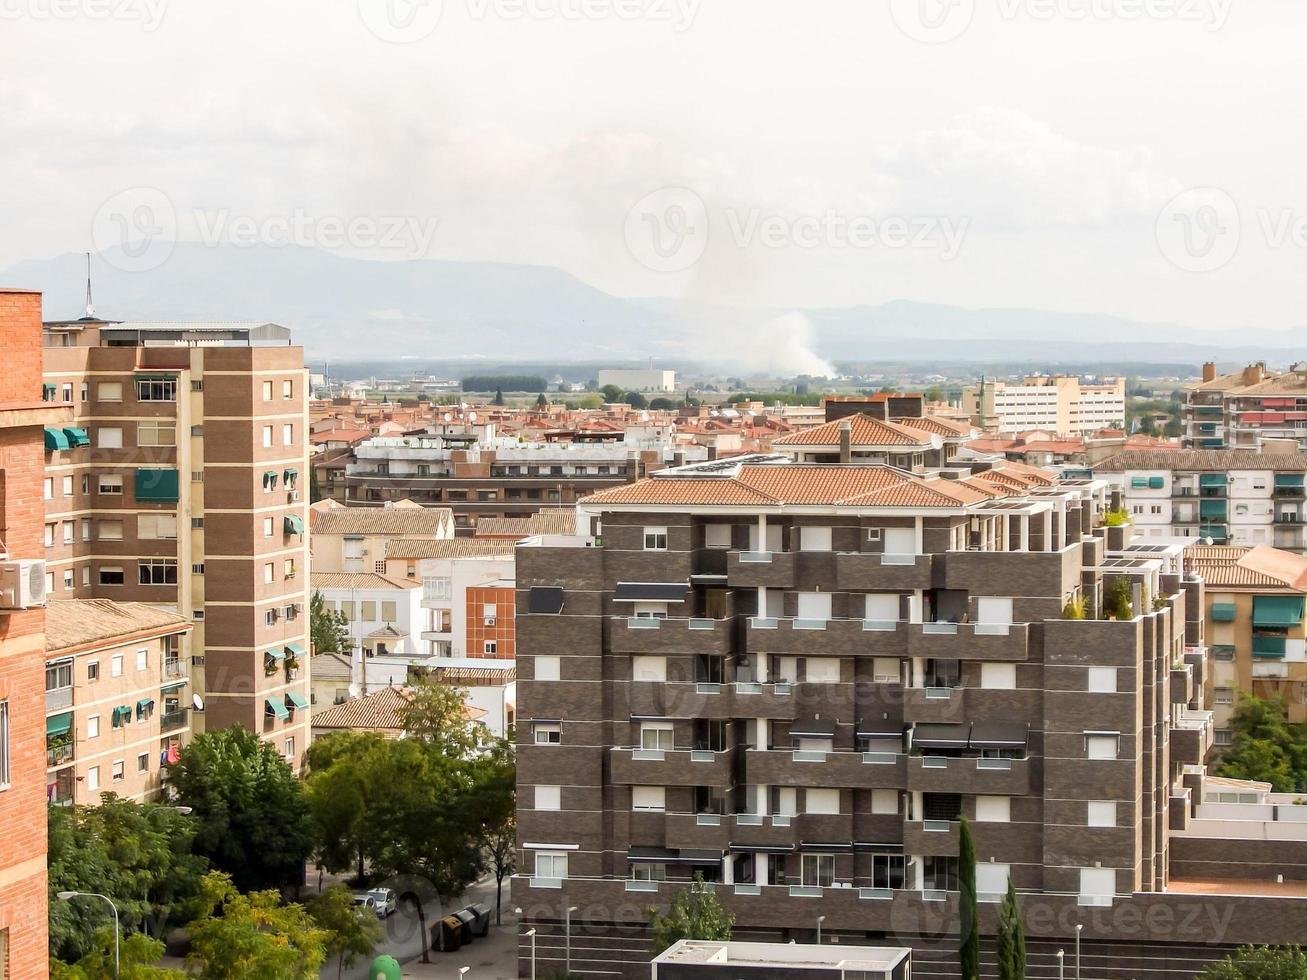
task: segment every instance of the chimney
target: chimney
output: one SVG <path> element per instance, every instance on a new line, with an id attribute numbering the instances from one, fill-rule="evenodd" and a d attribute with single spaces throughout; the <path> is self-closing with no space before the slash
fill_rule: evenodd
<path id="1" fill-rule="evenodd" d="M 846 418 L 840 421 L 839 430 L 839 460 L 841 464 L 847 464 L 851 463 L 851 435 L 852 423 L 850 419 Z"/>
<path id="2" fill-rule="evenodd" d="M 1255 362 L 1245 367 L 1243 374 L 1243 383 L 1250 386 L 1261 383 L 1265 378 L 1265 362 Z"/>
<path id="3" fill-rule="evenodd" d="M 1203 364 L 1202 369 L 1202 382 L 1208 382 L 1215 380 L 1216 376 L 1216 366 L 1214 362 L 1208 361 Z"/>

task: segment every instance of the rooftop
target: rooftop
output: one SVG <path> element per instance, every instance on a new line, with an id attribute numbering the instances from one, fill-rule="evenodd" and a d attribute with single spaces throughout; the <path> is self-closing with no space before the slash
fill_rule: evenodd
<path id="1" fill-rule="evenodd" d="M 398 506 L 380 507 L 341 507 L 319 513 L 312 523 L 312 532 L 316 535 L 341 535 L 348 534 L 367 535 L 436 536 L 451 532 L 453 524 L 453 511 L 444 507 Z"/>
<path id="2" fill-rule="evenodd" d="M 108 643 L 120 639 L 125 641 L 148 631 L 163 633 L 190 631 L 191 625 L 189 621 L 175 613 L 159 607 L 137 602 L 121 603 L 106 599 L 60 599 L 47 602 L 45 632 L 47 653 L 58 653 L 92 645 Z"/>
<path id="3" fill-rule="evenodd" d="M 722 942 L 684 939 L 679 941 L 654 959 L 654 963 L 688 963 L 732 965 L 756 969 L 813 970 L 840 969 L 850 971 L 871 970 L 887 972 L 910 958 L 911 950 L 903 947 L 880 947 L 862 946 L 766 943 L 731 941 Z"/>
<path id="4" fill-rule="evenodd" d="M 474 538 L 429 539 L 419 538 L 394 538 L 386 542 L 386 558 L 433 559 L 493 558 L 512 559 L 516 543 L 511 540 L 481 540 Z"/>
<path id="5" fill-rule="evenodd" d="M 1172 451 L 1134 451 L 1117 454 L 1093 465 L 1096 472 L 1123 472 L 1131 470 L 1213 471 L 1250 470 L 1307 472 L 1307 453 L 1266 453 L 1243 450 L 1176 450 Z"/>
<path id="6" fill-rule="evenodd" d="M 940 441 L 932 433 L 919 430 L 902 423 L 885 421 L 863 414 L 856 414 L 774 439 L 772 445 L 778 447 L 834 447 L 840 445 L 842 428 L 847 424 L 851 427 L 850 442 L 854 448 L 877 447 L 925 450 L 938 447 Z"/>
<path id="7" fill-rule="evenodd" d="M 310 572 L 310 587 L 315 590 L 323 589 L 336 590 L 407 590 L 420 588 L 420 582 L 391 578 L 381 574 L 368 572 L 345 573 L 341 572 Z"/>
<path id="8" fill-rule="evenodd" d="M 1210 588 L 1249 588 L 1301 592 L 1307 592 L 1307 557 L 1266 546 L 1246 547 L 1245 546 L 1192 546 L 1186 553 L 1189 567 L 1202 577 Z"/>
<path id="9" fill-rule="evenodd" d="M 476 537 L 500 536 L 505 537 L 526 537 L 538 534 L 573 534 L 576 530 L 576 514 L 573 509 L 561 508 L 549 508 L 526 517 L 481 518 L 477 524 L 475 531 Z"/>
<path id="10" fill-rule="evenodd" d="M 403 711 L 410 701 L 410 697 L 406 690 L 393 686 L 385 686 L 360 697 L 314 711 L 311 725 L 315 729 L 356 729 L 400 733 L 404 731 L 402 720 Z M 468 705 L 466 712 L 469 719 L 474 720 L 481 718 L 488 712 Z"/>

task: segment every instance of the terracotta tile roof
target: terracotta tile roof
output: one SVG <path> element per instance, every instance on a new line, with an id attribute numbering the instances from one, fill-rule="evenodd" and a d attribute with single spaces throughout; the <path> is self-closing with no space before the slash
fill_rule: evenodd
<path id="1" fill-rule="evenodd" d="M 583 499 L 588 503 L 670 505 L 773 506 L 777 501 L 734 480 L 726 479 L 705 479 L 647 478 L 636 482 L 602 491 Z"/>
<path id="2" fill-rule="evenodd" d="M 879 420 L 863 414 L 857 414 L 846 418 L 825 423 L 774 439 L 773 446 L 838 446 L 840 442 L 840 427 L 846 421 L 851 423 L 851 445 L 857 447 L 873 446 L 878 447 L 931 448 L 933 444 L 930 434 L 898 423 Z"/>
<path id="3" fill-rule="evenodd" d="M 1209 588 L 1257 588 L 1284 591 L 1307 592 L 1307 558 L 1267 546 L 1246 547 L 1230 546 L 1200 546 L 1186 549 L 1186 558 L 1191 568 L 1203 577 Z"/>
<path id="4" fill-rule="evenodd" d="M 310 575 L 310 588 L 315 589 L 326 589 L 395 590 L 420 588 L 420 583 L 369 572 L 348 573 L 313 571 Z"/>
<path id="5" fill-rule="evenodd" d="M 311 656 L 310 665 L 310 675 L 315 680 L 350 680 L 352 675 L 352 668 L 349 658 L 337 653 L 322 653 Z"/>
<path id="6" fill-rule="evenodd" d="M 313 534 L 352 534 L 369 535 L 436 536 L 446 531 L 453 523 L 453 510 L 443 507 L 424 507 L 419 506 L 349 507 L 333 509 L 319 515 L 312 526 Z"/>
<path id="7" fill-rule="evenodd" d="M 977 431 L 972 425 L 954 420 L 930 415 L 924 415 L 919 417 L 904 417 L 890 419 L 895 423 L 915 430 L 948 438 L 968 437 Z"/>
<path id="8" fill-rule="evenodd" d="M 476 523 L 475 537 L 498 536 L 526 537 L 538 534 L 567 535 L 576 533 L 576 514 L 574 509 L 562 508 L 549 508 L 525 517 L 483 518 Z"/>
<path id="9" fill-rule="evenodd" d="M 1094 470 L 1104 472 L 1123 472 L 1129 470 L 1160 470 L 1199 471 L 1260 470 L 1287 472 L 1307 472 L 1307 453 L 1264 453 L 1245 450 L 1179 450 L 1175 451 L 1136 451 L 1120 453 L 1095 464 Z"/>
<path id="10" fill-rule="evenodd" d="M 55 653 L 93 645 L 109 643 L 117 639 L 125 640 L 146 632 L 168 633 L 190 631 L 191 623 L 175 613 L 159 607 L 137 602 L 121 603 L 106 599 L 64 599 L 48 601 L 46 609 L 45 643 L 47 653 Z"/>
<path id="11" fill-rule="evenodd" d="M 402 713 L 410 698 L 406 690 L 392 686 L 387 686 L 359 697 L 312 712 L 312 729 L 352 729 L 369 730 L 399 734 L 403 732 Z M 483 709 L 468 706 L 466 712 L 469 719 L 475 720 L 485 716 L 487 712 Z"/>
<path id="12" fill-rule="evenodd" d="M 511 540 L 463 538 L 443 539 L 419 539 L 400 538 L 386 540 L 386 557 L 402 559 L 425 559 L 497 558 L 512 559 L 517 544 Z"/>

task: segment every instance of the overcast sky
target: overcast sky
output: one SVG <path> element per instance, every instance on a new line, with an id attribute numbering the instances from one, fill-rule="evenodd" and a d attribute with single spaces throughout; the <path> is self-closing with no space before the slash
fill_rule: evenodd
<path id="1" fill-rule="evenodd" d="M 0 179 L 4 204 L 0 264 L 111 245 L 124 225 L 199 240 L 270 240 L 294 225 L 294 240 L 335 247 L 343 224 L 346 250 L 381 260 L 414 256 L 551 264 L 615 294 L 683 296 L 711 302 L 789 307 L 877 303 L 900 298 L 968 306 L 1022 306 L 1183 322 L 1203 327 L 1301 325 L 1302 273 L 1307 262 L 1306 3 L 1294 0 L 466 0 L 0 0 Z"/>

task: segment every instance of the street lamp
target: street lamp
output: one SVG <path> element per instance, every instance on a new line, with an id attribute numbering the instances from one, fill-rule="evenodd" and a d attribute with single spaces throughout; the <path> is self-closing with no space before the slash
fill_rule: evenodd
<path id="1" fill-rule="evenodd" d="M 571 913 L 578 911 L 578 907 L 573 906 L 566 909 L 565 922 L 565 957 L 566 973 L 570 975 L 571 971 Z"/>
<path id="2" fill-rule="evenodd" d="M 459 967 L 458 975 L 460 979 L 471 969 L 467 966 Z"/>
<path id="3" fill-rule="evenodd" d="M 193 813 L 193 808 L 189 806 L 179 805 L 171 807 L 174 811 L 182 815 L 189 815 Z"/>
<path id="4" fill-rule="evenodd" d="M 822 936 L 822 925 L 826 918 L 826 915 L 819 915 L 816 920 L 816 944 L 821 946 Z"/>
<path id="5" fill-rule="evenodd" d="M 536 980 L 536 939 L 537 931 L 534 927 L 524 934 L 531 939 L 531 980 Z"/>
<path id="6" fill-rule="evenodd" d="M 1081 934 L 1084 927 L 1083 923 L 1077 923 L 1075 929 L 1075 980 L 1080 980 L 1081 976 L 1081 960 L 1080 956 Z"/>
<path id="7" fill-rule="evenodd" d="M 1059 949 L 1056 954 L 1058 966 L 1058 974 L 1059 980 L 1064 980 L 1064 965 L 1065 949 Z"/>
<path id="8" fill-rule="evenodd" d="M 120 938 L 119 915 L 117 907 L 108 896 L 98 893 L 92 893 L 73 891 L 61 891 L 57 893 L 58 899 L 66 902 L 79 897 L 89 897 L 98 898 L 107 902 L 112 909 L 114 920 L 114 974 L 115 980 L 120 976 Z"/>

